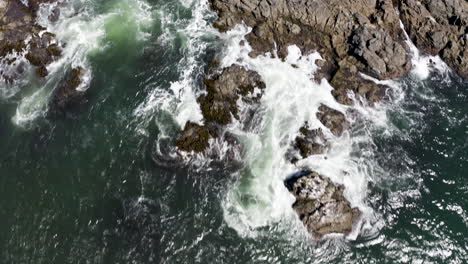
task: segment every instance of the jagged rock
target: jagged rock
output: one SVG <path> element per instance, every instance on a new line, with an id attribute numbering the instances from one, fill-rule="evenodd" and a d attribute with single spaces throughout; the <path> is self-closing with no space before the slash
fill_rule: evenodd
<path id="1" fill-rule="evenodd" d="M 361 214 L 358 208 L 352 208 L 350 204 L 343 195 L 344 186 L 335 184 L 328 178 L 313 172 L 311 172 L 299 177 L 288 180 L 285 184 L 288 189 L 296 198 L 293 208 L 309 232 L 315 237 L 320 238 L 325 235 L 333 233 L 340 233 L 347 234 L 351 232 L 353 227 L 357 222 Z"/>
<path id="2" fill-rule="evenodd" d="M 456 40 L 452 40 L 448 42 L 447 46 L 442 50 L 441 55 L 442 59 L 449 65 L 456 70 L 459 75 L 468 80 L 468 36 L 465 35 Z"/>
<path id="3" fill-rule="evenodd" d="M 381 78 L 389 78 L 401 76 L 408 71 L 410 65 L 407 61 L 406 51 L 403 43 L 396 42 L 392 37 L 389 32 L 382 28 L 361 27 L 354 31 L 352 38 L 352 47 L 351 52 L 366 65 L 367 71 Z"/>
<path id="4" fill-rule="evenodd" d="M 36 24 L 36 13 L 39 4 L 47 2 L 53 2 L 56 0 L 43 0 L 29 1 L 29 7 L 19 0 L 7 0 L 2 2 L 0 9 L 0 63 L 6 65 L 13 65 L 17 58 L 15 54 L 19 54 L 26 53 L 25 57 L 32 65 L 36 66 L 38 75 L 43 76 L 47 75 L 47 71 L 45 67 L 59 56 L 61 55 L 61 48 L 56 44 L 55 35 L 48 32 L 44 32 L 46 29 Z M 11 80 L 13 76 L 8 75 L 6 72 L 2 71 L 0 77 Z"/>
<path id="5" fill-rule="evenodd" d="M 57 88 L 53 92 L 52 96 L 48 104 L 48 110 L 47 114 L 48 118 L 59 118 L 64 117 L 76 110 L 80 106 L 86 103 L 86 92 L 84 91 L 77 90 L 82 84 L 83 79 L 82 79 L 85 73 L 83 68 L 77 67 L 68 72 L 65 76 L 63 80 L 61 80 Z"/>
<path id="6" fill-rule="evenodd" d="M 349 129 L 350 129 L 350 124 L 346 118 L 344 114 L 327 106 L 322 104 L 319 108 L 319 110 L 316 115 L 323 125 L 329 129 L 336 136 L 341 136 L 343 132 Z"/>
<path id="7" fill-rule="evenodd" d="M 360 59 L 360 63 L 356 64 L 358 70 L 379 78 L 390 78 L 402 76 L 410 67 L 409 59 L 406 53 L 406 46 L 403 33 L 399 25 L 399 19 L 391 0 L 332 0 L 298 1 L 279 0 L 275 1 L 259 0 L 210 0 L 213 9 L 218 12 L 219 17 L 214 25 L 223 31 L 243 22 L 254 29 L 246 38 L 253 48 L 252 57 L 270 51 L 277 47 L 279 56 L 285 57 L 288 46 L 295 44 L 305 53 L 317 50 L 325 60 L 330 62 L 337 68 L 340 61 L 352 56 Z M 369 47 L 367 42 L 369 38 L 373 38 L 373 44 Z M 381 50 L 373 50 L 380 46 L 384 48 Z"/>
<path id="8" fill-rule="evenodd" d="M 323 154 L 328 148 L 328 142 L 321 128 L 314 129 L 310 129 L 307 122 L 304 126 L 300 128 L 299 133 L 294 142 L 293 149 L 297 150 L 302 158 L 306 158 L 313 155 Z M 325 105 L 321 105 L 316 115 L 323 125 L 329 129 L 336 136 L 341 136 L 344 131 L 350 129 L 350 125 L 344 114 Z M 290 150 L 287 154 L 288 159 L 293 163 L 297 162 L 297 157 Z"/>
<path id="9" fill-rule="evenodd" d="M 235 65 L 225 69 L 220 73 L 215 75 L 211 78 L 206 80 L 205 83 L 207 90 L 207 94 L 202 96 L 198 100 L 205 120 L 209 122 L 214 122 L 221 125 L 225 125 L 231 122 L 232 116 L 238 119 L 238 113 L 237 100 L 241 97 L 246 99 L 249 94 L 253 94 L 255 88 L 264 89 L 265 85 L 262 81 L 260 76 L 255 72 L 247 70 L 240 66 Z"/>
<path id="10" fill-rule="evenodd" d="M 332 92 L 336 100 L 342 104 L 351 105 L 352 103 L 351 99 L 347 95 L 349 90 L 353 91 L 354 93 L 362 96 L 372 103 L 380 101 L 385 95 L 386 87 L 383 85 L 379 85 L 372 81 L 362 78 L 358 73 L 357 69 L 352 62 L 342 61 L 339 69 L 334 75 L 330 82 L 330 83 L 334 89 Z"/>
<path id="11" fill-rule="evenodd" d="M 238 119 L 239 117 L 237 102 L 240 99 L 248 103 L 256 102 L 262 95 L 265 85 L 258 73 L 246 69 L 238 65 L 234 65 L 222 70 L 221 72 L 215 73 L 209 79 L 205 80 L 205 85 L 207 90 L 206 94 L 199 97 L 197 101 L 200 105 L 205 125 L 203 126 L 191 123 L 187 123 L 181 133 L 176 143 L 179 150 L 190 152 L 190 151 L 201 152 L 205 150 L 208 146 L 208 140 L 212 137 L 217 137 L 221 134 L 219 130 L 224 126 L 232 122 L 232 117 Z M 259 93 L 255 92 L 257 88 Z"/>
<path id="12" fill-rule="evenodd" d="M 464 78 L 468 78 L 467 46 L 468 22 L 468 2 L 464 0 L 401 0 L 398 7 L 401 15 L 401 19 L 409 36 L 416 46 L 421 50 L 432 55 L 440 54 L 443 60 Z"/>
<path id="13" fill-rule="evenodd" d="M 209 144 L 209 140 L 211 136 L 211 133 L 208 128 L 197 124 L 192 122 L 187 122 L 183 130 L 179 135 L 176 141 L 176 145 L 179 150 L 188 152 L 193 151 L 198 153 L 204 151 Z"/>
<path id="14" fill-rule="evenodd" d="M 300 130 L 300 134 L 295 141 L 294 148 L 298 150 L 302 158 L 306 158 L 312 155 L 316 155 L 321 154 L 325 152 L 327 148 L 327 141 L 321 129 L 320 128 L 316 129 L 310 129 L 306 123 Z"/>

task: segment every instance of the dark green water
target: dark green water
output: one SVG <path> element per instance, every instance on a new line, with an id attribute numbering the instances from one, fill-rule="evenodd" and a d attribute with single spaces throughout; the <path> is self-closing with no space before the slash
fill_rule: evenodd
<path id="1" fill-rule="evenodd" d="M 170 86 L 175 82 L 182 80 L 186 69 L 194 67 L 188 74 L 191 78 L 193 89 L 198 89 L 203 70 L 213 54 L 220 50 L 222 41 L 194 20 L 200 12 L 198 0 L 184 5 L 176 1 L 147 1 L 148 12 L 142 10 L 134 0 L 109 0 L 105 1 L 75 1 L 73 8 L 85 15 L 77 21 L 83 22 L 85 34 L 104 31 L 100 37 L 83 42 L 96 41 L 98 48 L 88 48 L 82 55 L 92 73 L 88 103 L 75 117 L 50 122 L 40 116 L 23 126 L 13 123 L 17 107 L 33 90 L 49 85 L 31 78 L 14 97 L 0 99 L 0 263 L 466 263 L 468 247 L 467 231 L 468 185 L 468 83 L 452 75 L 447 78 L 436 73 L 423 82 L 409 78 L 401 83 L 404 99 L 390 106 L 387 112 L 393 132 L 388 134 L 381 128 L 368 128 L 373 145 L 363 147 L 372 150 L 372 164 L 378 166 L 369 185 L 366 203 L 375 211 L 375 219 L 369 221 L 373 231 L 363 231 L 356 240 L 334 239 L 318 242 L 297 234 L 297 229 L 284 229 L 285 223 L 275 223 L 259 229 L 257 236 L 241 236 L 226 223 L 222 205 L 226 192 L 233 183 L 232 173 L 237 169 L 228 162 L 214 162 L 208 167 L 203 167 L 171 157 L 173 140 L 179 128 L 174 114 L 181 110 Z M 142 114 L 138 110 L 147 105 L 153 106 Z M 150 105 L 152 96 L 159 100 Z M 202 13 L 208 22 L 211 15 Z M 197 24 L 199 29 L 186 30 Z"/>

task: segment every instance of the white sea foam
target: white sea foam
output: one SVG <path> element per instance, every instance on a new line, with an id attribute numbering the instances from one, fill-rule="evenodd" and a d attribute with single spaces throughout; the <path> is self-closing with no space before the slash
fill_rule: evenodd
<path id="1" fill-rule="evenodd" d="M 325 79 L 318 83 L 313 81 L 312 74 L 318 69 L 314 62 L 321 57 L 317 52 L 305 57 L 297 46 L 288 47 L 289 54 L 285 61 L 273 56 L 260 56 L 254 59 L 247 56 L 251 49 L 244 37 L 251 29 L 244 26 L 238 26 L 224 36 L 227 46 L 222 64 L 225 68 L 235 63 L 242 65 L 259 73 L 265 82 L 266 87 L 257 116 L 262 116 L 250 130 L 246 131 L 237 123 L 229 127 L 230 131 L 239 136 L 246 149 L 244 158 L 245 168 L 237 175 L 238 181 L 231 187 L 223 204 L 225 218 L 228 224 L 242 235 L 256 235 L 256 229 L 278 221 L 285 218 L 296 219 L 291 207 L 294 199 L 284 186 L 284 179 L 303 168 L 310 169 L 329 177 L 336 183 L 346 186 L 345 195 L 354 206 L 358 206 L 367 217 L 373 211 L 365 205 L 366 189 L 369 178 L 361 159 L 352 155 L 355 150 L 356 140 L 365 140 L 369 137 L 353 139 L 347 132 L 340 138 L 335 137 L 316 117 L 319 106 L 323 104 L 347 114 L 348 107 L 337 103 L 331 93 L 332 88 Z M 333 145 L 327 154 L 313 156 L 292 165 L 285 157 L 300 128 L 306 122 L 313 128 L 322 128 Z M 370 117 L 378 119 L 383 118 L 379 115 Z M 385 112 L 379 114 L 385 116 Z"/>
<path id="2" fill-rule="evenodd" d="M 183 127 L 187 121 L 202 123 L 202 115 L 199 106 L 196 101 L 197 87 L 197 77 L 201 73 L 203 64 L 203 59 L 201 58 L 209 44 L 208 38 L 218 34 L 207 20 L 212 14 L 209 10 L 207 0 L 200 0 L 198 1 L 183 1 L 184 5 L 192 8 L 192 17 L 187 25 L 175 20 L 178 18 L 160 11 L 159 13 L 161 17 L 163 32 L 160 38 L 163 45 L 168 45 L 168 41 L 174 36 L 178 34 L 184 36 L 184 57 L 177 66 L 181 71 L 180 78 L 171 84 L 169 88 L 165 87 L 156 87 L 149 96 L 147 100 L 140 105 L 135 111 L 135 115 L 140 117 L 151 116 L 156 111 L 165 111 L 171 113 L 179 126 Z M 176 25 L 176 31 L 170 30 L 169 25 Z"/>
<path id="3" fill-rule="evenodd" d="M 38 23 L 57 36 L 57 42 L 64 44 L 61 57 L 46 67 L 49 73 L 43 85 L 22 98 L 18 104 L 16 113 L 12 120 L 19 127 L 27 127 L 37 118 L 45 114 L 47 103 L 54 88 L 68 69 L 76 67 L 83 67 L 84 73 L 81 84 L 76 90 L 84 91 L 88 88 L 92 78 L 92 70 L 89 61 L 89 55 L 104 52 L 110 47 L 106 44 L 110 42 L 115 43 L 124 40 L 130 36 L 134 37 L 134 41 L 144 41 L 148 36 L 147 30 L 153 22 L 151 7 L 144 0 L 116 0 L 106 13 L 97 14 L 92 10 L 90 1 L 84 0 L 75 0 L 65 4 L 61 1 L 46 5 L 42 5 L 38 12 Z M 60 16 L 57 22 L 50 22 L 49 17 L 57 6 L 60 6 Z"/>
<path id="4" fill-rule="evenodd" d="M 410 50 L 410 54 L 412 58 L 411 62 L 413 67 L 412 66 L 411 74 L 421 80 L 427 79 L 430 75 L 430 73 L 435 71 L 440 73 L 445 74 L 449 71 L 449 67 L 442 60 L 439 56 L 422 55 L 419 50 L 414 44 L 409 37 L 407 33 L 404 28 L 403 24 L 400 19 L 400 26 L 403 30 L 406 38 L 406 42 Z"/>

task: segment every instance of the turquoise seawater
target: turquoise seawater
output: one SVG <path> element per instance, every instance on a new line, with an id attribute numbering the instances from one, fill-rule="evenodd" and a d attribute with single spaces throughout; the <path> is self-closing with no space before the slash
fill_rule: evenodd
<path id="1" fill-rule="evenodd" d="M 215 55 L 222 51 L 225 40 L 209 26 L 214 17 L 202 0 L 75 0 L 66 6 L 58 23 L 51 26 L 66 45 L 67 60 L 59 64 L 60 68 L 44 81 L 28 75 L 16 85 L 0 84 L 0 90 L 16 91 L 0 99 L 0 263 L 467 263 L 468 241 L 468 82 L 450 73 L 433 73 L 424 81 L 410 76 L 401 81 L 396 97 L 403 98 L 384 107 L 388 122 L 385 127 L 372 125 L 365 121 L 356 125 L 353 134 L 369 136 L 365 144 L 358 146 L 355 154 L 371 167 L 365 203 L 373 210 L 373 217 L 368 223 L 373 228 L 364 229 L 356 239 L 333 238 L 319 242 L 298 234 L 296 228 L 288 229 L 285 220 L 257 228 L 255 235 L 240 234 L 227 222 L 223 205 L 228 191 L 239 179 L 233 177 L 242 165 L 217 160 L 201 167 L 198 161 L 186 161 L 174 154 L 173 142 L 180 128 L 180 118 L 192 114 L 192 105 L 180 87 L 196 92 L 201 90 L 204 70 Z M 67 69 L 77 64 L 85 66 L 91 73 L 87 102 L 78 112 L 68 118 L 51 121 L 44 118 L 44 109 L 50 92 Z M 29 117 L 26 121 L 18 122 L 18 116 Z"/>

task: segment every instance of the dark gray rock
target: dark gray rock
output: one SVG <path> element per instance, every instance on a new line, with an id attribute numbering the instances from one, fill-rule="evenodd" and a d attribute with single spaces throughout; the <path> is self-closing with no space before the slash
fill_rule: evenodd
<path id="1" fill-rule="evenodd" d="M 255 88 L 264 89 L 265 85 L 258 74 L 255 72 L 247 70 L 240 66 L 236 65 L 224 69 L 221 73 L 215 74 L 204 82 L 207 89 L 207 94 L 200 97 L 198 99 L 205 121 L 212 122 L 222 125 L 227 125 L 232 121 L 232 117 L 238 119 L 238 113 L 237 100 L 240 98 L 247 99 L 248 95 L 253 93 Z"/>
<path id="2" fill-rule="evenodd" d="M 279 55 L 285 57 L 288 46 L 294 44 L 299 46 L 304 53 L 318 50 L 324 58 L 337 68 L 340 61 L 346 59 L 351 55 L 361 59 L 356 66 L 359 70 L 383 79 L 402 76 L 410 68 L 409 59 L 406 53 L 407 49 L 402 30 L 399 26 L 399 20 L 392 1 L 388 0 L 331 0 L 297 1 L 279 0 L 275 1 L 259 0 L 210 0 L 213 8 L 219 13 L 219 18 L 214 25 L 223 31 L 231 28 L 237 24 L 244 22 L 254 30 L 246 37 L 254 50 L 251 55 L 256 56 L 272 50 L 277 46 Z M 358 46 L 352 41 L 353 35 L 357 37 Z M 371 46 L 367 45 L 371 37 L 373 42 Z M 335 71 L 331 68 L 331 72 Z"/>
<path id="3" fill-rule="evenodd" d="M 464 0 L 400 0 L 398 9 L 399 8 L 401 19 L 410 38 L 419 49 L 431 55 L 440 55 L 442 59 L 462 77 L 468 78 L 468 60 L 467 50 L 468 18 L 468 2 Z"/>
<path id="4" fill-rule="evenodd" d="M 29 1 L 29 6 L 24 5 L 22 1 L 18 0 L 4 0 L 0 6 L 0 64 L 13 65 L 17 58 L 14 54 L 26 54 L 25 58 L 33 65 L 37 67 L 37 72 L 39 76 L 43 77 L 47 75 L 46 66 L 61 55 L 61 49 L 55 39 L 55 35 L 49 32 L 44 32 L 46 29 L 36 24 L 36 14 L 39 4 L 44 3 L 50 3 L 56 0 L 39 0 Z M 13 76 L 9 73 L 1 71 L 0 76 L 6 80 L 13 81 Z"/>
<path id="5" fill-rule="evenodd" d="M 265 85 L 258 73 L 246 69 L 238 65 L 234 65 L 213 74 L 209 78 L 205 80 L 206 93 L 198 98 L 198 102 L 200 106 L 205 123 L 203 126 L 189 122 L 185 126 L 176 142 L 176 144 L 179 150 L 189 152 L 203 152 L 208 146 L 209 138 L 217 138 L 224 134 L 222 131 L 224 126 L 232 122 L 232 118 L 239 119 L 239 111 L 237 103 L 239 99 L 247 103 L 254 103 L 258 101 L 263 93 Z M 260 93 L 255 95 L 255 88 L 259 89 Z M 233 142 L 232 137 L 225 142 Z"/>

